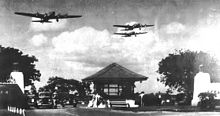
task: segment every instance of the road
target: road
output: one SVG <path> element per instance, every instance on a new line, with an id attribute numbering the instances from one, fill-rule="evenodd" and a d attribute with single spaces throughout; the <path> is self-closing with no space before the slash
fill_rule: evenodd
<path id="1" fill-rule="evenodd" d="M 138 112 L 122 111 L 118 111 L 107 109 L 100 109 L 82 108 L 66 108 L 64 109 L 40 109 L 30 110 L 26 110 L 25 115 L 26 116 L 220 116 L 220 112 L 180 112 L 162 111 L 156 111 Z M 6 110 L 2 110 L 1 108 L 0 112 L 0 116 L 22 116 L 20 115 L 11 113 Z"/>

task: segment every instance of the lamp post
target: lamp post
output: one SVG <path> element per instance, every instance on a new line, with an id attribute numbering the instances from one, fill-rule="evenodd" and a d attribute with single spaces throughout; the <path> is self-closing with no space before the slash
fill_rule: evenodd
<path id="1" fill-rule="evenodd" d="M 143 99 L 144 93 L 143 90 L 140 94 L 141 100 L 141 106 L 143 106 Z"/>

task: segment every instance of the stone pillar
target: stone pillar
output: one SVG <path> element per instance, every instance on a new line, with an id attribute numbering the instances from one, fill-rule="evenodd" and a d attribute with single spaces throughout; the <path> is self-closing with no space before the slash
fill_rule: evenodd
<path id="1" fill-rule="evenodd" d="M 11 77 L 15 82 L 12 83 L 18 84 L 18 85 L 24 94 L 24 77 L 23 73 L 19 71 L 18 67 L 18 63 L 16 62 L 12 64 L 14 65 L 13 69 L 14 68 L 10 75 L 10 79 Z"/>
<path id="2" fill-rule="evenodd" d="M 15 80 L 15 84 L 19 84 L 18 85 L 24 94 L 24 77 L 22 72 L 11 72 L 10 76 Z"/>
<path id="3" fill-rule="evenodd" d="M 199 73 L 198 72 L 194 78 L 194 85 L 193 98 L 191 104 L 193 106 L 197 106 L 199 101 L 201 100 L 199 98 L 198 95 L 203 92 L 208 92 L 208 88 L 210 84 L 210 75 L 208 73 L 200 72 Z"/>

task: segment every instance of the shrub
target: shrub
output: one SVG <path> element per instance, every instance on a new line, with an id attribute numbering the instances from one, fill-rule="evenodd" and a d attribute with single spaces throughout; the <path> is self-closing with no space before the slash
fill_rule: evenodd
<path id="1" fill-rule="evenodd" d="M 211 93 L 205 92 L 204 93 L 200 93 L 198 96 L 200 99 L 200 103 L 199 101 L 198 105 L 202 110 L 214 110 L 216 103 L 215 99 L 213 98 L 217 95 L 215 93 Z"/>
<path id="2" fill-rule="evenodd" d="M 144 107 L 145 106 L 155 106 L 159 105 L 159 101 L 160 102 L 158 97 L 157 99 L 157 95 L 156 97 L 153 93 L 150 94 L 146 94 L 144 95 L 142 100 L 143 100 Z"/>
<path id="3" fill-rule="evenodd" d="M 176 95 L 176 101 L 180 107 L 181 106 L 191 105 L 192 95 L 191 93 L 180 93 Z"/>

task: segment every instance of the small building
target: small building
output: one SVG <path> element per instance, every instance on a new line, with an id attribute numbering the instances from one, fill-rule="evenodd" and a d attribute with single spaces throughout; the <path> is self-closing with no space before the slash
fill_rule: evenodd
<path id="1" fill-rule="evenodd" d="M 26 97 L 23 93 L 21 89 L 18 84 L 4 83 L 0 83 L 0 109 L 5 109 L 9 106 L 21 108 L 27 108 L 27 104 Z"/>
<path id="2" fill-rule="evenodd" d="M 14 68 L 10 75 L 10 78 L 6 81 L 8 82 L 0 82 L 0 108 L 8 108 L 6 107 L 11 106 L 19 108 L 27 108 L 27 101 L 26 97 L 24 93 L 24 77 L 23 73 L 18 71 L 17 67 L 18 63 L 14 62 L 16 63 L 13 63 L 14 67 L 12 68 Z"/>
<path id="3" fill-rule="evenodd" d="M 135 85 L 133 84 L 137 81 L 141 81 L 140 82 L 148 79 L 149 78 L 129 70 L 126 68 L 116 63 L 113 63 L 109 65 L 96 73 L 90 76 L 83 79 L 82 80 L 82 81 L 87 82 L 93 82 L 95 91 L 104 98 L 107 99 L 132 99 L 134 96 L 134 89 Z"/>

